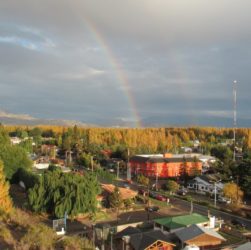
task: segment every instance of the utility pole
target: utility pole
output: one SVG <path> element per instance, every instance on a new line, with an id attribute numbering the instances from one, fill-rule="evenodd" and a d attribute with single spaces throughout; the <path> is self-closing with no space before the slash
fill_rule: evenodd
<path id="1" fill-rule="evenodd" d="M 117 179 L 119 179 L 119 161 L 117 161 Z"/>
<path id="2" fill-rule="evenodd" d="M 158 168 L 157 166 L 156 177 L 156 185 L 155 183 L 156 187 L 156 192 L 158 189 Z"/>
<path id="3" fill-rule="evenodd" d="M 217 195 L 216 190 L 216 182 L 214 182 L 214 207 L 216 208 Z"/>
<path id="4" fill-rule="evenodd" d="M 190 214 L 194 213 L 193 212 L 193 198 L 191 198 L 190 203 Z"/>
<path id="5" fill-rule="evenodd" d="M 233 113 L 233 142 L 234 146 L 233 153 L 233 161 L 237 160 L 236 159 L 236 153 L 235 149 L 236 145 L 236 135 L 237 119 L 237 115 L 236 117 L 237 111 L 236 112 L 237 102 L 237 82 L 235 79 L 233 82 L 233 110 L 234 108 Z"/>
<path id="6" fill-rule="evenodd" d="M 127 148 L 127 180 L 130 181 L 131 181 L 131 172 L 129 160 L 129 154 L 130 156 L 129 148 Z"/>
<path id="7" fill-rule="evenodd" d="M 93 156 L 91 156 L 91 168 L 93 174 Z"/>
<path id="8" fill-rule="evenodd" d="M 238 191 L 239 187 L 239 176 L 237 175 L 236 185 L 237 197 L 237 206 L 239 203 L 239 189 Z"/>

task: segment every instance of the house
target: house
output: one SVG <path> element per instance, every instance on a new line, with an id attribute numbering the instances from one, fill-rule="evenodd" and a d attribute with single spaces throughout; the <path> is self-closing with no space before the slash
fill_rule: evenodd
<path id="1" fill-rule="evenodd" d="M 214 227 L 214 225 L 210 225 L 210 220 L 209 218 L 196 213 L 192 213 L 192 214 L 178 216 L 168 217 L 156 219 L 154 221 L 154 228 L 157 229 L 162 229 L 160 230 L 164 232 L 164 231 L 173 232 L 185 227 L 187 227 L 194 224 L 197 225 L 208 227 Z"/>
<path id="2" fill-rule="evenodd" d="M 117 240 L 119 249 L 138 250 L 152 250 L 156 249 L 173 250 L 175 246 L 176 245 L 172 243 L 172 236 L 169 234 L 165 234 L 159 230 L 153 230 L 145 232 L 143 232 L 139 229 L 131 227 L 129 227 L 115 235 L 115 239 Z"/>
<path id="3" fill-rule="evenodd" d="M 186 245 L 191 246 L 196 245 L 194 246 L 203 247 L 220 246 L 222 243 L 227 240 L 214 230 L 197 225 L 191 225 L 191 226 L 181 229 L 175 232 L 174 234 L 179 238 L 182 248 Z"/>
<path id="4" fill-rule="evenodd" d="M 50 161 L 49 161 L 48 157 L 40 157 L 33 162 L 33 166 L 37 169 L 48 169 L 49 165 L 50 165 Z"/>
<path id="5" fill-rule="evenodd" d="M 11 144 L 13 145 L 17 145 L 21 143 L 22 141 L 23 140 L 18 137 L 10 137 Z"/>
<path id="6" fill-rule="evenodd" d="M 194 190 L 196 192 L 204 194 L 208 193 L 210 194 L 214 194 L 216 190 L 216 194 L 221 194 L 223 190 L 224 184 L 220 182 L 218 178 L 216 176 L 204 175 L 203 176 L 199 176 L 195 177 L 192 181 L 188 182 L 188 187 L 190 190 Z"/>
<path id="7" fill-rule="evenodd" d="M 136 155 L 130 158 L 129 163 L 130 169 L 132 176 L 137 176 L 138 174 L 142 174 L 145 176 L 155 178 L 157 176 L 160 178 L 176 177 L 180 176 L 181 172 L 185 172 L 184 171 L 190 175 L 194 175 L 195 171 L 200 173 L 202 169 L 202 162 L 195 157 L 191 154 L 186 154 L 174 155 L 167 153 L 163 154 L 147 155 Z"/>

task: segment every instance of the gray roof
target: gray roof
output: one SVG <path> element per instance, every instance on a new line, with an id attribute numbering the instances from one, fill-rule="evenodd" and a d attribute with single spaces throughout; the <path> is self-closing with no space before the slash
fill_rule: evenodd
<path id="1" fill-rule="evenodd" d="M 244 244 L 239 246 L 240 247 L 235 248 L 235 250 L 250 250 L 251 248 L 251 242 L 248 242 Z"/>
<path id="2" fill-rule="evenodd" d="M 122 238 L 124 236 L 129 236 L 133 234 L 141 233 L 141 230 L 135 227 L 130 226 L 121 231 L 116 234 L 115 237 L 115 238 L 119 239 L 117 238 Z"/>
<path id="3" fill-rule="evenodd" d="M 174 245 L 172 242 L 173 238 L 174 237 L 170 234 L 165 234 L 159 230 L 152 230 L 152 231 L 130 235 L 130 243 L 132 247 L 136 250 L 143 250 L 158 240 L 164 241 Z"/>
<path id="4" fill-rule="evenodd" d="M 206 234 L 211 236 L 223 240 L 221 241 L 225 241 L 225 238 L 224 238 L 219 234 L 215 231 L 211 229 L 205 228 L 201 226 L 195 225 L 191 225 L 191 226 L 181 229 L 175 232 L 176 236 L 182 241 L 185 242 L 189 240 L 193 239 L 201 235 Z"/>

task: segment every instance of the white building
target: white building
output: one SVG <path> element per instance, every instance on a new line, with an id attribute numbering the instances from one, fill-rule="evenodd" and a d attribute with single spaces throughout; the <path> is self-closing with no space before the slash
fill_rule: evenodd
<path id="1" fill-rule="evenodd" d="M 191 181 L 188 184 L 188 188 L 191 190 L 193 190 L 199 193 L 205 194 L 207 193 L 214 194 L 216 190 L 216 194 L 221 194 L 223 190 L 224 184 L 219 181 L 210 180 L 207 176 L 203 175 L 205 176 L 200 176 L 196 177 Z"/>

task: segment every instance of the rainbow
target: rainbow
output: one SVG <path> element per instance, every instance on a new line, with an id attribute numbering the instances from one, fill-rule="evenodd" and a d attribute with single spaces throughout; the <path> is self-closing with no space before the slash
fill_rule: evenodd
<path id="1" fill-rule="evenodd" d="M 137 128 L 141 127 L 141 119 L 138 112 L 134 98 L 130 86 L 126 73 L 123 69 L 122 65 L 119 62 L 111 49 L 106 41 L 104 37 L 101 33 L 92 22 L 84 18 L 84 22 L 86 26 L 90 32 L 93 36 L 95 40 L 102 48 L 110 63 L 112 67 L 115 71 L 116 73 L 116 77 L 118 81 L 121 85 L 129 105 L 130 109 L 131 110 L 134 123 L 134 127 L 138 127 Z"/>

